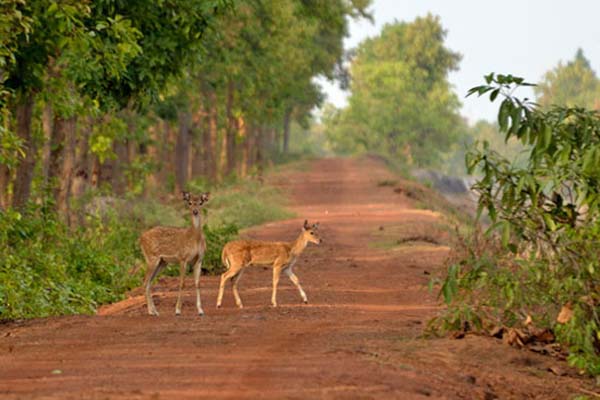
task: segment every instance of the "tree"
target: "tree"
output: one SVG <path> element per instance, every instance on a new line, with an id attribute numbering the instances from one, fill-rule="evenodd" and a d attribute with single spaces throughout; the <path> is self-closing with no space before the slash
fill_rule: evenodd
<path id="1" fill-rule="evenodd" d="M 75 137 L 91 130 L 86 128 L 78 129 L 77 119 L 82 116 L 100 117 L 104 113 L 117 112 L 134 104 L 144 104 L 157 98 L 161 89 L 187 65 L 197 57 L 202 45 L 202 37 L 214 17 L 231 4 L 230 0 L 176 0 L 154 4 L 149 8 L 147 1 L 96 1 L 90 3 L 70 0 L 59 2 L 44 0 L 29 2 L 16 0 L 3 4 L 7 12 L 0 20 L 0 31 L 11 29 L 10 34 L 0 42 L 0 73 L 2 93 L 8 93 L 9 100 L 1 103 L 4 119 L 9 121 L 3 127 L 14 125 L 18 144 L 23 151 L 16 162 L 4 164 L 0 174 L 0 191 L 6 199 L 11 183 L 11 168 L 16 171 L 12 180 L 13 206 L 20 207 L 29 199 L 39 145 L 39 141 L 32 137 L 31 126 L 37 99 L 41 96 L 45 105 L 51 108 L 54 121 L 49 126 L 49 140 L 55 144 L 50 155 L 50 182 L 57 188 L 55 194 L 59 210 L 67 210 L 73 167 Z M 118 139 L 114 144 L 118 148 L 121 143 Z M 80 143 L 88 143 L 85 136 Z M 112 136 L 109 141 L 119 138 Z"/>
<path id="2" fill-rule="evenodd" d="M 408 164 L 435 165 L 440 159 L 440 154 L 459 138 L 463 124 L 458 112 L 460 104 L 448 81 L 448 73 L 458 68 L 459 55 L 444 46 L 445 33 L 437 17 L 429 15 L 410 23 L 398 22 L 384 26 L 380 35 L 366 40 L 360 44 L 351 65 L 351 94 L 346 108 L 338 112 L 326 114 L 324 118 L 330 140 L 336 149 L 346 151 L 377 151 L 404 158 Z"/>
<path id="3" fill-rule="evenodd" d="M 534 88 L 538 103 L 544 108 L 548 108 L 552 105 L 559 105 L 573 107 L 583 107 L 591 109 L 600 109 L 600 81 L 584 54 L 582 49 L 578 49 L 573 60 L 565 64 L 561 62 L 553 70 L 549 71 L 545 74 L 542 82 Z"/>
<path id="4" fill-rule="evenodd" d="M 322 2 L 288 0 L 284 1 L 262 0 L 238 4 L 235 13 L 224 15 L 216 21 L 212 31 L 219 33 L 207 35 L 203 46 L 208 57 L 190 67 L 176 90 L 183 97 L 191 99 L 185 106 L 191 108 L 180 116 L 193 115 L 192 131 L 198 131 L 205 144 L 203 158 L 206 176 L 214 181 L 236 172 L 244 174 L 256 164 L 266 162 L 273 155 L 286 150 L 289 142 L 290 126 L 293 120 L 305 120 L 312 109 L 320 103 L 323 97 L 319 87 L 314 84 L 313 77 L 320 75 L 334 77 L 337 66 L 343 57 L 343 38 L 347 34 L 348 18 L 365 14 L 365 8 L 370 2 L 341 0 Z"/>

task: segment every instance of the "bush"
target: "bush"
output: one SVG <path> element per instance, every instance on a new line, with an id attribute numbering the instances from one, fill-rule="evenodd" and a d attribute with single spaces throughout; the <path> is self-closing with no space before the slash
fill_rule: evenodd
<path id="1" fill-rule="evenodd" d="M 206 270 L 210 274 L 217 274 L 223 272 L 223 266 L 221 258 L 221 253 L 223 248 L 226 243 L 234 239 L 238 233 L 238 227 L 234 224 L 226 224 L 216 227 L 211 227 L 205 224 L 204 229 L 205 236 L 207 243 L 207 248 L 203 262 L 203 270 Z"/>
<path id="2" fill-rule="evenodd" d="M 517 165 L 491 150 L 486 143 L 471 150 L 466 157 L 470 172 L 479 172 L 483 175 L 473 187 L 479 195 L 479 213 L 485 210 L 492 221 L 485 238 L 474 236 L 449 268 L 441 292 L 449 308 L 439 321 L 441 329 L 455 329 L 465 324 L 482 330 L 486 324 L 510 326 L 521 324 L 529 315 L 536 326 L 551 329 L 560 343 L 569 349 L 569 362 L 581 370 L 596 375 L 600 373 L 600 233 L 600 113 L 579 108 L 556 107 L 544 112 L 535 105 L 512 96 L 514 89 L 525 84 L 521 78 L 493 74 L 487 77 L 487 85 L 472 89 L 471 93 L 490 94 L 492 101 L 499 95 L 504 95 L 498 118 L 500 128 L 507 138 L 515 137 L 532 147 L 527 165 Z"/>
<path id="3" fill-rule="evenodd" d="M 138 257 L 137 233 L 114 220 L 103 222 L 99 220 L 90 221 L 89 226 L 71 231 L 57 219 L 55 214 L 46 207 L 31 206 L 21 213 L 11 210 L 0 212 L 0 318 L 7 319 L 81 313 L 93 313 L 97 305 L 121 299 L 124 292 L 136 285 L 137 281 L 129 276 L 128 271 Z"/>

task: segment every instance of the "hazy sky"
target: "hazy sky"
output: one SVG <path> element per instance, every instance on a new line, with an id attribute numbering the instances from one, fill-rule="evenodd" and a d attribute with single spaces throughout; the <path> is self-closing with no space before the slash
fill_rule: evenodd
<path id="1" fill-rule="evenodd" d="M 560 60 L 567 61 L 573 58 L 578 47 L 582 48 L 595 71 L 600 70 L 600 0 L 504 0 L 500 1 L 482 0 L 374 0 L 371 10 L 374 17 L 374 25 L 367 21 L 353 22 L 350 27 L 350 36 L 346 41 L 346 48 L 352 48 L 365 38 L 379 33 L 382 25 L 395 21 L 411 21 L 430 12 L 440 16 L 442 25 L 447 31 L 446 43 L 449 48 L 462 54 L 460 69 L 450 75 L 450 80 L 463 104 L 462 112 L 471 122 L 482 118 L 495 119 L 497 107 L 484 98 L 464 98 L 468 89 L 482 83 L 484 74 L 491 72 L 508 73 L 526 78 L 530 82 L 538 82 L 545 72 L 557 65 Z M 339 106 L 344 105 L 347 94 L 336 87 L 325 83 L 328 100 Z"/>

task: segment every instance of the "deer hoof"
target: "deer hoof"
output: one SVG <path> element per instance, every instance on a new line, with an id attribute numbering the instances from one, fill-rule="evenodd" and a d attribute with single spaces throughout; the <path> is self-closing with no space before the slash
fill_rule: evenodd
<path id="1" fill-rule="evenodd" d="M 152 316 L 159 316 L 159 315 L 158 311 L 154 310 L 150 310 L 152 311 L 149 311 L 149 315 Z"/>
<path id="2" fill-rule="evenodd" d="M 308 304 L 308 300 L 306 299 L 304 300 L 303 301 L 304 304 Z"/>
<path id="3" fill-rule="evenodd" d="M 203 310 L 199 310 L 198 313 L 198 315 L 202 317 L 203 315 L 204 317 L 204 311 Z"/>

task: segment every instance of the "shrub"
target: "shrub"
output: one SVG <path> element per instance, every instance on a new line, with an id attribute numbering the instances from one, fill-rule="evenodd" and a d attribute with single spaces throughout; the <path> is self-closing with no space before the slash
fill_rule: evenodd
<path id="1" fill-rule="evenodd" d="M 136 282 L 127 273 L 138 256 L 136 232 L 113 220 L 107 222 L 93 221 L 89 226 L 71 231 L 57 219 L 55 213 L 45 206 L 31 206 L 21 213 L 10 209 L 0 213 L 0 318 L 18 318 L 80 313 L 92 313 L 99 304 L 119 300 L 125 291 L 135 286 Z"/>
<path id="2" fill-rule="evenodd" d="M 473 187 L 479 195 L 479 214 L 485 210 L 492 221 L 485 238 L 473 237 L 449 268 L 441 292 L 449 308 L 438 322 L 442 329 L 454 329 L 467 323 L 478 329 L 487 323 L 515 326 L 530 315 L 537 326 L 551 329 L 559 342 L 569 349 L 569 363 L 591 374 L 600 374 L 600 207 L 600 114 L 579 108 L 554 107 L 547 111 L 540 110 L 535 104 L 513 97 L 514 89 L 525 84 L 521 78 L 493 74 L 486 77 L 487 84 L 472 89 L 470 93 L 489 94 L 492 101 L 501 94 L 504 98 L 499 109 L 498 122 L 507 139 L 515 137 L 532 147 L 527 165 L 517 165 L 496 153 L 485 143 L 474 148 L 466 155 L 469 172 L 480 172 L 482 176 Z M 565 313 L 562 318 L 557 318 L 562 309 Z"/>

